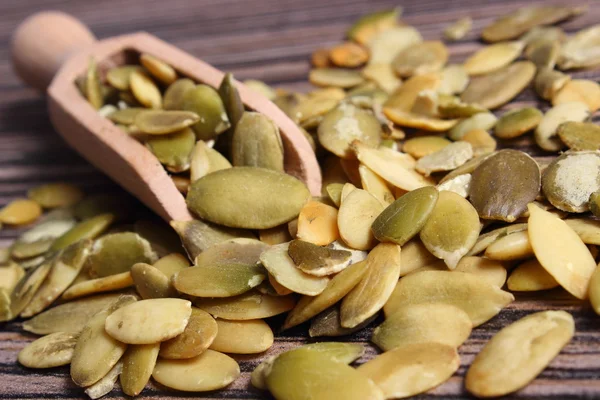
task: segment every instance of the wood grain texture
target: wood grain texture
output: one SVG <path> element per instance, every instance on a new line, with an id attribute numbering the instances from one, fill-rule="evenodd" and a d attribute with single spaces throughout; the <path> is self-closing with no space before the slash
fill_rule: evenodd
<path id="1" fill-rule="evenodd" d="M 476 40 L 481 28 L 495 17 L 519 6 L 532 4 L 528 1 L 436 0 L 409 0 L 400 2 L 388 0 L 245 0 L 173 0 L 169 1 L 147 0 L 106 0 L 98 2 L 67 0 L 0 1 L 0 164 L 0 206 L 12 199 L 25 196 L 27 189 L 44 182 L 66 181 L 81 185 L 89 193 L 122 191 L 68 148 L 51 128 L 47 113 L 45 100 L 19 82 L 10 67 L 8 46 L 12 29 L 29 14 L 44 9 L 57 9 L 71 13 L 85 22 L 100 39 L 136 31 L 145 30 L 224 70 L 233 72 L 238 79 L 257 78 L 278 86 L 294 89 L 307 89 L 308 56 L 315 48 L 338 43 L 351 22 L 364 13 L 401 4 L 405 10 L 405 20 L 419 29 L 427 39 L 437 39 L 447 24 L 468 13 L 474 18 L 474 29 L 465 39 L 450 46 L 453 61 L 460 61 L 482 45 Z M 475 330 L 467 343 L 460 348 L 461 367 L 452 379 L 419 399 L 470 399 L 463 389 L 463 378 L 469 364 L 485 342 L 503 326 L 529 313 L 545 309 L 564 309 L 575 315 L 577 335 L 543 373 L 528 387 L 505 399 L 585 399 L 600 398 L 600 320 L 587 304 L 576 301 L 558 290 L 535 296 L 521 296 L 498 316 Z M 67 368 L 38 371 L 23 368 L 15 362 L 18 351 L 35 337 L 21 332 L 21 321 L 0 325 L 0 398 L 21 399 L 57 398 L 85 398 L 84 392 L 70 381 Z M 263 358 L 308 341 L 304 325 L 278 335 L 275 345 L 265 355 L 238 357 L 243 376 L 227 389 L 198 396 L 169 392 L 154 385 L 145 390 L 140 398 L 177 398 L 181 397 L 247 399 L 267 398 L 249 385 L 249 373 Z M 588 14 L 562 24 L 569 33 L 600 21 L 600 6 L 592 2 Z M 369 342 L 372 327 L 345 339 L 364 344 L 368 349 L 362 363 L 378 352 Z M 528 104 L 548 105 L 536 99 L 529 88 L 507 108 Z M 0 230 L 0 247 L 8 244 L 21 230 Z M 504 146 L 516 146 L 540 154 L 525 138 L 517 142 L 502 142 Z M 600 78 L 600 71 L 575 72 L 576 77 Z M 122 392 L 116 388 L 108 397 L 123 398 Z M 282 320 L 275 319 L 272 326 L 278 326 Z"/>

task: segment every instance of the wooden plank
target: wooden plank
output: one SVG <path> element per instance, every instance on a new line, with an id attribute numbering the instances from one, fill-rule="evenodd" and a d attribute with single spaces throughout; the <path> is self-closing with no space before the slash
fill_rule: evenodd
<path id="1" fill-rule="evenodd" d="M 88 193 L 122 191 L 64 145 L 49 123 L 44 100 L 33 91 L 19 83 L 10 66 L 8 46 L 11 33 L 16 24 L 32 12 L 48 8 L 66 11 L 85 21 L 100 38 L 142 30 L 148 31 L 224 70 L 231 71 L 240 79 L 262 79 L 274 85 L 296 90 L 307 89 L 308 57 L 315 48 L 339 43 L 351 22 L 364 13 L 397 5 L 398 1 L 386 0 L 245 0 L 200 0 L 192 2 L 185 0 L 143 0 L 88 2 L 69 0 L 32 0 L 25 2 L 0 2 L 0 119 L 0 206 L 25 194 L 28 189 L 43 182 L 67 181 L 82 185 Z M 563 351 L 531 385 L 508 398 L 520 399 L 535 398 L 577 399 L 600 397 L 600 320 L 588 306 L 566 296 L 560 291 L 552 291 L 544 295 L 521 296 L 498 316 L 475 330 L 467 343 L 460 348 L 461 368 L 451 380 L 419 398 L 424 399 L 469 399 L 463 388 L 463 378 L 468 366 L 483 344 L 501 327 L 529 313 L 545 309 L 564 309 L 575 315 L 577 334 Z M 21 322 L 0 325 L 0 398 L 13 399 L 64 398 L 85 398 L 84 392 L 70 381 L 67 368 L 40 371 L 28 370 L 15 362 L 18 351 L 35 337 L 21 331 Z M 466 14 L 474 18 L 474 30 L 463 40 L 450 46 L 452 62 L 459 62 L 483 44 L 476 41 L 481 28 L 497 16 L 519 6 L 530 5 L 529 1 L 516 0 L 494 1 L 469 0 L 453 1 L 431 0 L 402 1 L 406 22 L 415 25 L 427 39 L 437 39 L 447 24 Z M 265 397 L 249 385 L 249 373 L 263 358 L 308 341 L 305 325 L 277 335 L 277 342 L 267 353 L 256 356 L 238 357 L 243 376 L 226 390 L 201 395 L 172 394 L 152 384 L 143 394 L 143 398 L 205 398 L 256 399 Z M 592 7 L 588 13 L 561 25 L 570 33 L 600 20 L 600 7 Z M 369 344 L 372 327 L 344 339 L 365 344 L 368 354 L 358 362 L 363 362 L 377 354 L 375 347 Z M 509 108 L 526 104 L 548 105 L 537 100 L 532 90 L 526 90 Z M 23 230 L 0 229 L 0 246 L 5 246 Z M 527 138 L 516 142 L 501 142 L 503 146 L 517 147 L 540 153 Z M 573 76 L 599 79 L 599 71 L 582 71 Z M 110 397 L 123 397 L 121 390 L 115 390 Z M 282 320 L 276 319 L 272 323 L 276 328 Z"/>

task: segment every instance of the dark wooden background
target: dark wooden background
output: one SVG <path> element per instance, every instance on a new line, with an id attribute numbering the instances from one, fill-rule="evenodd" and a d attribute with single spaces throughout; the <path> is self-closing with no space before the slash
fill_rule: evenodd
<path id="1" fill-rule="evenodd" d="M 390 1 L 386 0 L 136 0 L 117 0 L 0 0 L 0 206 L 26 194 L 27 189 L 45 182 L 68 181 L 81 185 L 88 192 L 116 192 L 121 190 L 68 148 L 53 130 L 47 117 L 45 100 L 34 91 L 21 84 L 11 69 L 9 51 L 10 35 L 18 23 L 31 13 L 47 9 L 57 9 L 71 13 L 85 22 L 99 38 L 145 30 L 224 70 L 233 72 L 238 79 L 256 78 L 277 86 L 301 90 L 307 88 L 308 57 L 315 48 L 338 43 L 351 23 L 362 14 L 399 5 L 404 7 L 405 20 L 418 28 L 427 39 L 438 39 L 447 24 L 466 14 L 474 18 L 474 29 L 464 40 L 451 45 L 452 61 L 460 61 L 481 45 L 477 40 L 480 30 L 495 17 L 519 6 L 530 5 L 531 1 L 431 0 Z M 460 348 L 461 367 L 452 379 L 419 399 L 469 399 L 463 388 L 463 377 L 474 356 L 491 336 L 505 325 L 531 312 L 546 309 L 567 309 L 576 319 L 577 334 L 563 351 L 533 383 L 509 398 L 600 399 L 600 320 L 587 305 L 574 301 L 559 290 L 541 295 L 520 298 L 497 317 L 475 330 L 467 343 Z M 40 371 L 25 369 L 16 363 L 17 352 L 34 337 L 22 334 L 20 322 L 0 325 L 0 398 L 21 399 L 55 398 L 85 398 L 83 391 L 70 382 L 67 368 Z M 239 358 L 243 376 L 226 390 L 205 394 L 203 398 L 252 399 L 265 397 L 249 385 L 249 373 L 265 355 Z M 266 354 L 275 354 L 306 340 L 306 325 L 278 336 L 275 346 Z M 590 0 L 590 12 L 562 25 L 569 33 L 600 21 L 600 3 Z M 142 398 L 186 397 L 187 395 L 164 391 L 154 385 L 143 392 Z M 361 362 L 376 354 L 375 348 L 368 344 L 371 328 L 345 339 L 365 343 L 368 355 Z M 5 227 L 0 232 L 0 246 L 6 246 L 19 232 Z M 529 89 L 516 100 L 519 104 L 538 101 Z M 599 78 L 600 72 L 577 72 L 578 77 Z M 122 392 L 116 388 L 108 397 L 123 397 Z"/>

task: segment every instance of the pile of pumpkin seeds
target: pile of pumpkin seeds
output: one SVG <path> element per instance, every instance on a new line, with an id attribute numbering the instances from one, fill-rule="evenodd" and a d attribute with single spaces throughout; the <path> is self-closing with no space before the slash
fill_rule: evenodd
<path id="1" fill-rule="evenodd" d="M 600 26 L 569 35 L 552 25 L 582 13 L 582 8 L 536 5 L 514 11 L 484 28 L 482 38 L 487 44 L 460 64 L 448 64 L 449 50 L 442 41 L 424 41 L 417 29 L 398 21 L 400 9 L 365 15 L 349 31 L 346 43 L 313 52 L 309 80 L 320 88 L 306 94 L 275 90 L 257 81 L 246 82 L 269 97 L 307 133 L 322 164 L 323 195 L 312 197 L 304 184 L 283 171 L 283 151 L 277 127 L 265 116 L 244 109 L 230 74 L 217 90 L 184 77 L 152 55 L 140 54 L 140 64 L 111 68 L 102 75 L 93 60 L 79 87 L 92 106 L 145 144 L 172 175 L 197 220 L 162 224 L 145 220 L 133 221 L 115 197 L 88 196 L 69 184 L 49 184 L 30 191 L 28 200 L 17 200 L 0 210 L 0 222 L 10 225 L 28 225 L 50 209 L 41 221 L 0 254 L 0 321 L 23 317 L 25 331 L 44 336 L 22 349 L 17 360 L 28 368 L 47 368 L 70 364 L 71 379 L 95 399 L 111 391 L 118 378 L 126 395 L 139 395 L 151 377 L 165 388 L 196 392 L 225 388 L 241 374 L 237 362 L 227 354 L 262 354 L 273 345 L 272 317 L 286 312 L 283 331 L 307 322 L 310 337 L 343 337 L 371 325 L 382 310 L 386 320 L 373 330 L 372 341 L 382 352 L 356 368 L 349 365 L 365 354 L 361 344 L 330 341 L 310 344 L 263 359 L 252 374 L 252 384 L 279 399 L 399 399 L 428 391 L 449 379 L 461 365 L 458 349 L 475 328 L 494 317 L 520 293 L 561 288 L 600 314 L 600 271 L 596 266 L 600 231 L 600 128 L 589 119 L 600 106 L 600 86 L 592 80 L 574 80 L 563 71 L 600 65 Z M 529 315 L 503 328 L 486 344 L 470 366 L 465 379 L 466 390 L 478 397 L 502 396 L 521 389 L 534 379 L 575 335 L 573 317 L 565 311 L 543 311 Z M 498 117 L 492 111 L 510 102 L 529 86 L 553 106 L 546 111 L 515 105 Z M 546 157 L 534 157 L 513 148 L 497 149 L 497 137 L 509 148 L 511 139 L 530 134 Z M 467 16 L 448 26 L 443 35 L 450 42 L 468 36 L 473 22 Z"/>

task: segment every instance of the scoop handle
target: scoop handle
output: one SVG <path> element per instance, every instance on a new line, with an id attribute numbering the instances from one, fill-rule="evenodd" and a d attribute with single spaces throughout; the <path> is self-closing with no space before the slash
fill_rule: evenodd
<path id="1" fill-rule="evenodd" d="M 13 33 L 11 44 L 11 57 L 14 70 L 23 82 L 44 93 L 58 70 L 66 59 L 73 53 L 94 43 L 96 39 L 92 32 L 80 21 L 71 15 L 57 11 L 45 11 L 31 15 L 22 22 Z"/>

